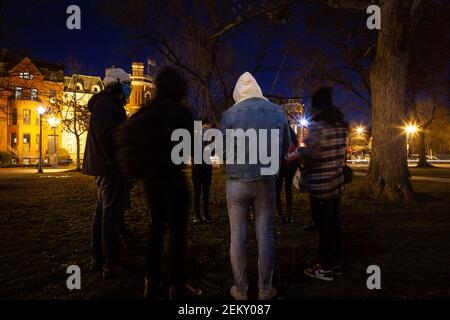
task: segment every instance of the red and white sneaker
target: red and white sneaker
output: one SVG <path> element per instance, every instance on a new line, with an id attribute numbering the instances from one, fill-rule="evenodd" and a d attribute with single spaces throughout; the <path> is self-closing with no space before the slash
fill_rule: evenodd
<path id="1" fill-rule="evenodd" d="M 307 276 L 318 279 L 326 281 L 333 281 L 334 279 L 333 269 L 324 269 L 320 264 L 316 264 L 316 265 L 310 268 L 305 269 L 304 272 Z"/>

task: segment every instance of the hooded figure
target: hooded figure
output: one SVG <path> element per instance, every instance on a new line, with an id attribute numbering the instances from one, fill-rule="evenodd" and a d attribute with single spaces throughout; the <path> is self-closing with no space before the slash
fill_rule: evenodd
<path id="1" fill-rule="evenodd" d="M 235 86 L 233 94 L 233 98 L 236 103 L 238 103 L 248 99 L 255 98 L 261 98 L 267 100 L 265 97 L 263 97 L 262 91 L 258 84 L 256 80 L 249 72 L 246 72 L 240 76 Z"/>
<path id="2" fill-rule="evenodd" d="M 255 218 L 255 229 L 258 243 L 259 291 L 258 296 L 260 300 L 269 300 L 276 295 L 276 289 L 272 287 L 272 281 L 274 266 L 274 249 L 273 218 L 275 203 L 275 180 L 278 174 L 281 160 L 287 152 L 290 142 L 290 131 L 288 122 L 282 107 L 270 102 L 263 97 L 261 89 L 253 76 L 247 71 L 239 77 L 232 95 L 236 103 L 224 113 L 221 122 L 221 129 L 225 139 L 234 139 L 226 142 L 227 200 L 228 215 L 230 220 L 231 237 L 230 256 L 234 279 L 234 285 L 229 292 L 237 300 L 246 300 L 248 288 L 247 271 L 247 257 L 246 244 L 248 231 L 247 222 L 247 217 L 251 207 Z M 232 140 L 249 141 L 253 135 L 255 140 L 235 145 Z M 262 149 L 266 151 L 269 162 L 262 160 Z M 243 164 L 238 161 L 239 156 L 245 160 Z M 261 137 L 266 134 L 265 140 Z M 234 136 L 229 136 L 232 131 Z M 256 130 L 256 134 L 250 134 Z"/>
<path id="3" fill-rule="evenodd" d="M 144 297 L 151 298 L 157 294 L 161 279 L 160 273 L 162 248 L 166 225 L 168 225 L 170 234 L 169 275 L 170 298 L 174 299 L 189 291 L 186 282 L 184 266 L 186 226 L 189 207 L 189 191 L 181 165 L 174 164 L 171 158 L 172 149 L 178 143 L 170 140 L 172 133 L 177 129 L 185 129 L 193 134 L 193 120 L 191 112 L 183 103 L 187 93 L 186 83 L 182 76 L 175 68 L 165 67 L 156 78 L 156 94 L 153 100 L 144 106 L 126 123 L 119 129 L 115 139 L 119 168 L 124 175 L 142 179 L 150 210 L 151 222 L 148 250 L 146 260 L 145 290 Z"/>

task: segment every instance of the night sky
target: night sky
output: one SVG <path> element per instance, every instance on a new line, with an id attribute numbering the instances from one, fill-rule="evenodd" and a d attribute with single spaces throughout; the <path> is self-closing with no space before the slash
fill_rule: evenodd
<path id="1" fill-rule="evenodd" d="M 11 13 L 10 18 L 14 19 L 16 32 L 13 39 L 0 46 L 9 48 L 16 52 L 47 60 L 66 62 L 71 56 L 81 63 L 83 73 L 104 77 L 104 69 L 113 65 L 121 67 L 131 73 L 131 61 L 141 61 L 146 63 L 148 54 L 130 56 L 127 48 L 130 44 L 119 28 L 109 21 L 104 12 L 104 6 L 108 1 L 91 1 L 43 0 L 38 3 L 19 1 L 11 2 L 9 12 Z M 81 30 L 69 30 L 66 26 L 66 21 L 69 16 L 66 12 L 67 6 L 77 4 L 81 9 Z M 270 72 L 255 75 L 264 91 L 269 93 L 275 74 Z M 368 110 L 348 111 L 346 116 L 349 120 L 368 122 Z M 277 84 L 276 91 L 285 95 L 294 94 L 283 77 Z M 337 105 L 345 101 L 343 94 L 336 89 L 335 96 Z M 302 41 L 310 41 L 307 34 L 301 34 Z M 273 56 L 274 60 L 278 61 L 280 57 Z M 23 11 L 25 4 L 29 10 Z M 66 74 L 70 74 L 70 70 L 66 70 Z M 122 5 L 127 5 L 125 0 Z"/>

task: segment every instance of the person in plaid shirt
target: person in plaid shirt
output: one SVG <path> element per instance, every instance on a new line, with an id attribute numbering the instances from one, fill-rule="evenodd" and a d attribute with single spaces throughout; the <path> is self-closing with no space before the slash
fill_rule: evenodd
<path id="1" fill-rule="evenodd" d="M 312 98 L 312 125 L 305 143 L 306 147 L 298 148 L 298 158 L 300 163 L 302 183 L 310 195 L 310 204 L 314 221 L 318 224 L 320 241 L 319 246 L 319 263 L 305 270 L 306 275 L 323 280 L 332 281 L 334 277 L 342 273 L 340 266 L 341 248 L 342 240 L 340 218 L 340 196 L 344 186 L 344 175 L 343 170 L 345 163 L 348 135 L 348 126 L 341 111 L 333 105 L 331 88 L 325 87 L 315 92 Z"/>

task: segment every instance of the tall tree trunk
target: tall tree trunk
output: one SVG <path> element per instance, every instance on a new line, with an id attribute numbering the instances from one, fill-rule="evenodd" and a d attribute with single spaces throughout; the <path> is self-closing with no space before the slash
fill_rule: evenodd
<path id="1" fill-rule="evenodd" d="M 419 158 L 417 166 L 418 167 L 424 168 L 433 167 L 432 165 L 427 162 L 426 156 L 426 152 L 425 133 L 425 129 L 421 129 L 418 134 L 419 140 L 418 146 L 419 150 L 418 149 L 419 157 Z"/>
<path id="2" fill-rule="evenodd" d="M 76 171 L 81 171 L 80 154 L 80 139 L 79 135 L 76 135 L 76 150 L 77 154 L 76 163 Z"/>
<path id="3" fill-rule="evenodd" d="M 373 63 L 370 76 L 372 92 L 372 128 L 373 136 L 370 165 L 365 184 L 364 191 L 373 198 L 386 198 L 390 200 L 410 199 L 415 195 L 409 179 L 409 173 L 407 162 L 406 140 L 401 128 L 405 117 L 405 93 L 406 71 L 409 58 L 408 49 L 408 42 L 410 23 L 410 16 L 405 14 L 404 1 L 387 1 L 383 4 L 381 15 L 384 22 L 379 32 L 377 54 Z"/>

